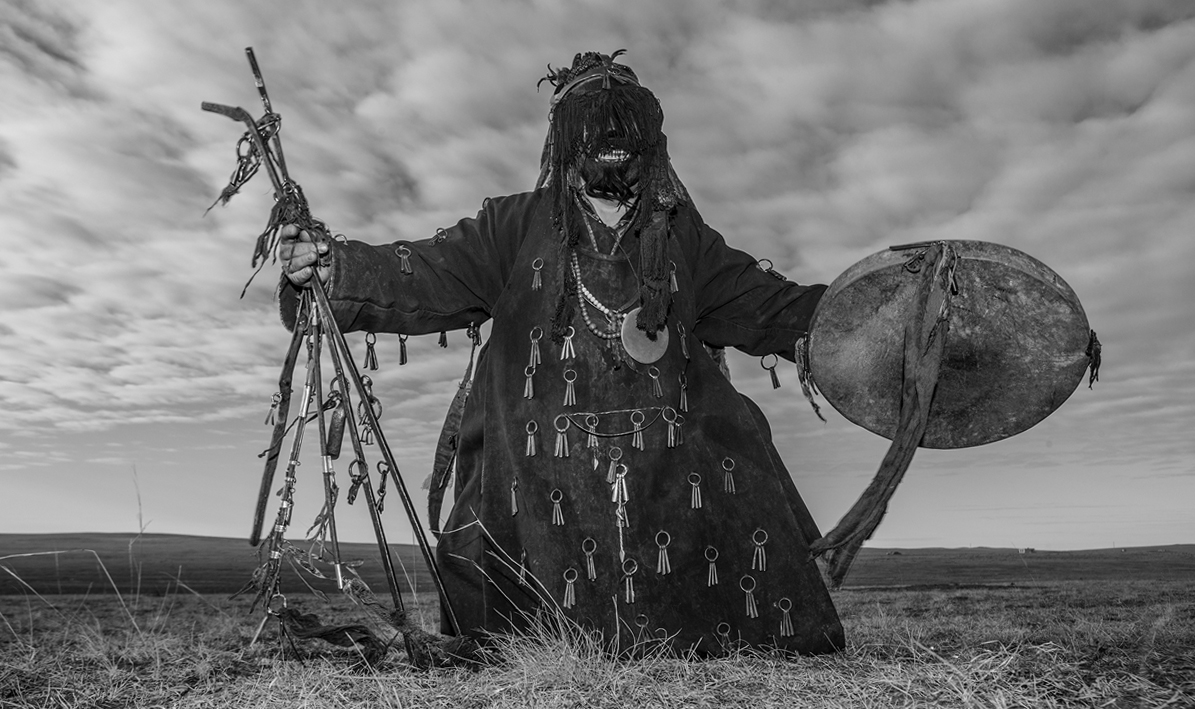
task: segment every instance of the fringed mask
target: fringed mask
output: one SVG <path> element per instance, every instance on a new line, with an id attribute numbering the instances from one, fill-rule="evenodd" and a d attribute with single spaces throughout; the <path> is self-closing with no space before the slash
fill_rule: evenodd
<path id="1" fill-rule="evenodd" d="M 574 190 L 584 190 L 588 195 L 627 204 L 636 203 L 630 231 L 640 238 L 640 312 L 637 326 L 653 338 L 664 325 L 671 302 L 665 265 L 668 219 L 676 205 L 689 197 L 672 169 L 662 128 L 664 116 L 656 96 L 640 84 L 632 69 L 614 61 L 624 50 L 608 55 L 592 52 L 575 55 L 571 68 L 550 69 L 543 79 L 556 87 L 551 103 L 550 126 L 541 161 L 541 173 L 537 186 L 554 191 L 553 217 L 562 234 L 560 265 L 577 245 L 584 227 L 572 203 Z M 569 270 L 561 268 L 564 285 L 553 320 L 552 337 L 559 343 L 573 319 L 576 288 Z"/>

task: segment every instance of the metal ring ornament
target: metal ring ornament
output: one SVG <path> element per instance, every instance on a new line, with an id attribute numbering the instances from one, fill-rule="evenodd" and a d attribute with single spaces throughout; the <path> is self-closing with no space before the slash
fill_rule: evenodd
<path id="1" fill-rule="evenodd" d="M 761 528 L 757 528 L 753 534 L 752 537 L 753 542 L 757 545 L 761 545 L 766 544 L 769 538 L 768 534 L 765 530 Z M 762 540 L 758 537 L 761 533 L 763 536 Z"/>
<path id="2" fill-rule="evenodd" d="M 670 406 L 665 406 L 660 413 L 665 422 L 671 424 L 676 422 L 679 417 L 677 411 Z"/>
<path id="3" fill-rule="evenodd" d="M 631 576 L 638 572 L 639 566 L 637 561 L 633 558 L 628 558 L 622 562 L 622 569 L 625 576 Z"/>
<path id="4" fill-rule="evenodd" d="M 765 271 L 769 271 L 773 269 L 774 265 L 771 260 L 766 258 L 762 258 L 757 261 L 757 265 L 761 270 Z"/>
<path id="5" fill-rule="evenodd" d="M 535 373 L 536 369 L 534 365 L 529 365 L 525 367 L 525 376 L 530 377 Z"/>
<path id="6" fill-rule="evenodd" d="M 532 420 L 527 423 L 525 430 L 528 435 L 534 435 L 538 430 L 538 425 L 536 421 Z"/>
<path id="7" fill-rule="evenodd" d="M 531 265 L 534 271 L 540 271 L 543 267 L 545 262 L 542 257 L 538 257 L 533 260 Z"/>
<path id="8" fill-rule="evenodd" d="M 735 467 L 735 463 L 733 459 L 727 456 L 722 462 L 722 466 L 725 471 L 729 472 L 733 471 Z"/>
<path id="9" fill-rule="evenodd" d="M 757 583 L 753 576 L 745 575 L 740 580 L 740 589 L 746 593 L 752 593 L 757 587 Z M 744 584 L 748 581 L 752 582 L 749 588 Z"/>
<path id="10" fill-rule="evenodd" d="M 562 577 L 567 583 L 574 583 L 578 579 L 579 575 L 577 570 L 573 567 L 570 567 L 563 572 Z"/>
<path id="11" fill-rule="evenodd" d="M 634 410 L 630 416 L 630 420 L 633 426 L 637 429 L 641 427 L 645 420 L 645 414 L 640 410 Z"/>
<path id="12" fill-rule="evenodd" d="M 613 446 L 610 448 L 609 455 L 610 459 L 613 463 L 619 461 L 622 457 L 623 453 L 621 448 L 617 446 Z"/>
<path id="13" fill-rule="evenodd" d="M 776 604 L 779 610 L 787 614 L 792 609 L 793 605 L 791 600 L 787 597 L 782 597 Z"/>
<path id="14" fill-rule="evenodd" d="M 650 623 L 650 619 L 644 614 L 638 614 L 635 619 L 635 623 L 641 630 L 645 630 Z"/>
<path id="15" fill-rule="evenodd" d="M 729 637 L 731 626 L 727 622 L 723 621 L 716 626 L 715 631 L 718 635 Z"/>
<path id="16" fill-rule="evenodd" d="M 529 339 L 533 342 L 538 342 L 542 339 L 543 333 L 543 329 L 539 326 L 534 326 L 530 332 Z"/>
<path id="17" fill-rule="evenodd" d="M 568 383 L 572 383 L 576 381 L 578 375 L 576 371 L 572 369 L 566 369 L 563 375 L 564 380 Z"/>
<path id="18" fill-rule="evenodd" d="M 399 246 L 395 250 L 396 254 L 402 258 L 409 258 L 412 252 L 407 245 L 404 244 Z"/>
<path id="19" fill-rule="evenodd" d="M 555 488 L 550 494 L 550 501 L 554 503 L 558 503 L 562 502 L 563 498 L 563 492 L 559 488 Z"/>
<path id="20" fill-rule="evenodd" d="M 282 610 L 285 610 L 288 606 L 286 596 L 280 592 L 276 592 L 270 597 L 269 601 L 267 601 L 265 609 L 268 615 L 278 616 Z M 274 609 L 274 604 L 277 599 L 281 599 L 281 607 L 277 610 Z"/>
<path id="21" fill-rule="evenodd" d="M 365 341 L 367 345 L 371 345 L 376 343 L 377 338 L 375 333 L 371 332 L 367 332 L 365 336 Z"/>
<path id="22" fill-rule="evenodd" d="M 581 547 L 584 554 L 591 555 L 596 552 L 597 544 L 595 540 L 591 537 L 587 537 L 582 543 Z"/>
<path id="23" fill-rule="evenodd" d="M 778 358 L 776 354 L 772 353 L 768 353 L 760 358 L 760 367 L 766 370 L 775 369 L 776 366 L 778 366 Z M 770 366 L 765 363 L 768 357 L 772 357 L 772 363 Z"/>
<path id="24" fill-rule="evenodd" d="M 555 418 L 553 426 L 558 433 L 563 433 L 567 431 L 571 424 L 571 419 L 565 414 L 560 414 Z M 563 420 L 563 426 L 560 424 Z"/>
<path id="25" fill-rule="evenodd" d="M 691 472 L 688 477 L 688 481 L 692 486 L 696 486 L 700 485 L 702 479 L 700 475 L 696 472 Z"/>
<path id="26" fill-rule="evenodd" d="M 660 530 L 657 534 L 655 538 L 656 543 L 659 548 L 664 548 L 670 545 L 671 541 L 671 537 L 669 533 L 665 530 Z M 663 534 L 666 540 L 661 543 L 660 538 Z"/>
<path id="27" fill-rule="evenodd" d="M 704 555 L 707 561 L 711 562 L 715 562 L 719 557 L 719 552 L 715 547 L 711 546 L 707 546 L 704 552 Z"/>

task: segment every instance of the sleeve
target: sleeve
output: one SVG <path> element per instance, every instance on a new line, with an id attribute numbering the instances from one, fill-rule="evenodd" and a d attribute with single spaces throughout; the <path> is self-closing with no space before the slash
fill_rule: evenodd
<path id="1" fill-rule="evenodd" d="M 487 199 L 476 217 L 463 219 L 429 239 L 374 245 L 356 241 L 331 243 L 332 268 L 327 290 L 336 321 L 344 331 L 366 331 L 418 335 L 479 325 L 488 319 L 507 280 L 533 214 L 534 194 Z M 294 327 L 300 291 L 283 276 L 279 291 L 280 311 L 283 323 L 289 330 Z"/>
<path id="2" fill-rule="evenodd" d="M 798 285 L 760 267 L 756 259 L 744 252 L 730 247 L 719 233 L 706 225 L 695 212 L 687 216 L 688 227 L 696 231 L 697 236 L 692 268 L 696 297 L 696 318 L 694 336 L 715 347 L 734 347 L 754 356 L 775 354 L 795 361 L 795 341 L 807 332 L 817 305 L 826 289 L 825 285 Z"/>

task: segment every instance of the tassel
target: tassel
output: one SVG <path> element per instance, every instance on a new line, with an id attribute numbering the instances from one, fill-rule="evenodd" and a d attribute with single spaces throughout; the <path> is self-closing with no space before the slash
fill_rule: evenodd
<path id="1" fill-rule="evenodd" d="M 813 380 L 809 364 L 809 339 L 807 334 L 802 334 L 796 342 L 797 368 L 800 387 L 804 396 L 811 406 L 819 419 L 826 422 L 813 395 L 818 392 Z"/>
<path id="2" fill-rule="evenodd" d="M 400 272 L 405 275 L 413 274 L 413 270 L 411 266 L 410 259 L 411 251 L 409 247 L 405 245 L 400 245 L 396 250 L 396 252 L 400 258 Z"/>
<path id="3" fill-rule="evenodd" d="M 702 509 L 702 498 L 700 486 L 701 476 L 695 472 L 691 472 L 688 477 L 689 484 L 691 485 L 691 509 Z"/>
<path id="4" fill-rule="evenodd" d="M 568 458 L 570 453 L 568 441 L 566 433 L 571 423 L 570 419 L 566 415 L 562 414 L 557 416 L 554 422 L 554 427 L 557 433 L 555 441 L 555 457 Z"/>
<path id="5" fill-rule="evenodd" d="M 614 482 L 612 484 L 612 494 L 611 501 L 621 507 L 628 501 L 628 494 L 625 479 L 628 470 L 627 466 L 619 464 Z"/>
<path id="6" fill-rule="evenodd" d="M 575 584 L 579 574 L 575 568 L 570 567 L 562 574 L 563 578 L 566 582 L 562 607 L 566 609 L 570 609 L 576 605 Z"/>
<path id="7" fill-rule="evenodd" d="M 723 460 L 722 466 L 724 470 L 724 491 L 731 494 L 736 494 L 736 489 L 732 472 L 735 466 L 734 461 L 728 457 Z"/>
<path id="8" fill-rule="evenodd" d="M 531 331 L 530 336 L 531 346 L 529 364 L 531 366 L 539 366 L 541 363 L 541 356 L 539 343 L 543 334 L 543 329 L 536 325 Z"/>
<path id="9" fill-rule="evenodd" d="M 536 435 L 538 428 L 538 424 L 534 421 L 529 421 L 525 428 L 527 435 L 526 446 L 525 453 L 526 457 L 533 457 L 537 455 Z"/>
<path id="10" fill-rule="evenodd" d="M 399 362 L 400 366 L 407 364 L 408 360 L 407 349 L 407 342 L 408 336 L 403 334 L 399 334 L 400 348 L 400 358 Z"/>
<path id="11" fill-rule="evenodd" d="M 272 404 L 264 423 L 272 426 L 276 424 L 276 413 L 281 402 L 282 398 L 282 394 L 277 392 L 272 395 Z"/>
<path id="12" fill-rule="evenodd" d="M 763 572 L 767 570 L 767 563 L 766 552 L 764 546 L 768 540 L 768 535 L 766 531 L 760 528 L 753 533 L 752 539 L 755 546 L 752 562 L 752 570 L 756 570 Z"/>
<path id="13" fill-rule="evenodd" d="M 376 353 L 375 344 L 377 339 L 375 334 L 371 332 L 367 332 L 365 336 L 366 350 L 364 361 L 365 369 L 372 371 L 378 370 L 378 363 Z"/>
<path id="14" fill-rule="evenodd" d="M 662 398 L 663 394 L 659 379 L 660 377 L 660 370 L 654 366 L 650 366 L 648 372 L 648 373 L 652 381 L 652 387 L 653 395 L 657 398 Z"/>
<path id="15" fill-rule="evenodd" d="M 688 412 L 689 408 L 687 392 L 687 378 L 685 374 L 681 373 L 678 378 L 680 387 L 679 408 L 680 412 Z"/>
<path id="16" fill-rule="evenodd" d="M 682 353 L 686 360 L 690 359 L 687 337 L 684 325 L 678 321 L 677 325 L 678 337 Z"/>
<path id="17" fill-rule="evenodd" d="M 438 343 L 441 348 L 448 348 L 448 343 L 446 333 L 446 331 L 441 331 L 439 335 L 439 341 Z"/>
<path id="18" fill-rule="evenodd" d="M 594 414 L 587 414 L 585 421 L 587 430 L 587 437 L 586 446 L 591 449 L 596 449 L 599 445 L 596 433 L 599 422 L 598 416 Z M 595 467 L 597 463 L 597 458 L 595 452 Z"/>
<path id="19" fill-rule="evenodd" d="M 782 618 L 780 626 L 780 637 L 790 637 L 795 635 L 790 612 L 792 608 L 792 601 L 787 597 L 783 597 L 778 601 L 777 606 L 782 612 Z"/>
<path id="20" fill-rule="evenodd" d="M 718 585 L 719 581 L 716 566 L 716 561 L 719 555 L 717 549 L 712 546 L 707 546 L 704 553 L 705 558 L 709 563 L 707 577 L 707 587 L 712 587 Z"/>
<path id="21" fill-rule="evenodd" d="M 569 327 L 564 337 L 560 357 L 561 362 L 576 357 L 573 341 L 576 331 L 571 325 Z"/>
<path id="22" fill-rule="evenodd" d="M 553 504 L 552 520 L 552 524 L 556 526 L 563 526 L 564 522 L 561 504 L 563 498 L 563 494 L 561 490 L 557 488 L 552 491 L 550 498 Z"/>
<path id="23" fill-rule="evenodd" d="M 1102 353 L 1102 346 L 1094 330 L 1091 329 L 1089 343 L 1086 350 L 1086 354 L 1089 359 L 1090 364 L 1089 377 L 1089 389 L 1092 389 L 1094 382 L 1099 380 L 1099 370 L 1101 365 Z"/>
<path id="24" fill-rule="evenodd" d="M 520 582 L 526 585 L 526 579 L 528 570 L 526 561 L 527 557 L 527 553 L 525 547 L 521 551 L 519 565 L 519 574 Z"/>
<path id="25" fill-rule="evenodd" d="M 592 538 L 587 537 L 582 544 L 582 550 L 586 558 L 587 576 L 588 580 L 596 580 L 596 570 L 593 556 L 596 550 L 596 541 Z"/>
<path id="26" fill-rule="evenodd" d="M 644 412 L 637 410 L 631 413 L 630 419 L 633 426 L 632 447 L 640 450 L 644 450 L 643 425 L 645 418 Z"/>
<path id="27" fill-rule="evenodd" d="M 740 581 L 740 588 L 746 595 L 745 603 L 746 615 L 750 618 L 758 618 L 758 611 L 755 598 L 753 592 L 757 586 L 755 579 L 749 575 L 744 575 Z M 750 582 L 749 587 L 747 582 Z"/>
<path id="28" fill-rule="evenodd" d="M 760 360 L 761 367 L 770 372 L 773 390 L 781 387 L 776 371 L 776 367 L 778 363 L 778 358 L 774 353 L 762 356 Z M 772 358 L 772 363 L 770 366 L 766 364 L 768 356 Z"/>
<path id="29" fill-rule="evenodd" d="M 612 446 L 609 452 L 610 464 L 608 470 L 606 482 L 610 484 L 614 483 L 618 465 L 618 463 L 622 456 L 622 449 L 616 446 Z"/>
<path id="30" fill-rule="evenodd" d="M 511 516 L 517 516 L 519 510 L 517 498 L 518 483 L 517 479 L 512 481 L 510 489 Z"/>
<path id="31" fill-rule="evenodd" d="M 544 260 L 537 257 L 532 263 L 533 275 L 531 287 L 532 291 L 538 291 L 542 289 L 542 282 L 541 271 L 544 265 Z"/>
<path id="32" fill-rule="evenodd" d="M 668 532 L 662 530 L 656 534 L 656 542 L 658 549 L 657 565 L 656 569 L 657 575 L 666 575 L 671 572 L 671 567 L 667 549 L 671 542 L 671 538 Z M 661 535 L 665 538 L 661 542 Z"/>
<path id="33" fill-rule="evenodd" d="M 677 414 L 675 421 L 675 440 L 674 447 L 678 447 L 684 443 L 683 425 L 685 416 Z"/>
<path id="34" fill-rule="evenodd" d="M 670 262 L 671 265 L 670 270 L 670 289 L 671 293 L 677 293 L 679 290 L 676 273 L 677 269 L 675 262 Z"/>
<path id="35" fill-rule="evenodd" d="M 575 382 L 577 378 L 577 374 L 575 370 L 567 369 L 564 373 L 563 377 L 566 383 L 565 395 L 564 396 L 563 406 L 576 406 L 576 401 Z"/>
<path id="36" fill-rule="evenodd" d="M 636 560 L 629 558 L 623 562 L 624 583 L 625 589 L 624 599 L 626 603 L 631 604 L 635 603 L 635 594 L 633 582 L 633 575 L 638 571 L 638 565 Z"/>
<path id="37" fill-rule="evenodd" d="M 525 399 L 533 399 L 534 395 L 533 376 L 535 372 L 535 367 L 529 364 L 525 369 L 526 382 L 523 395 Z"/>
<path id="38" fill-rule="evenodd" d="M 676 423 L 678 416 L 675 410 L 670 407 L 664 407 L 660 415 L 667 424 L 666 443 L 666 447 L 671 449 L 677 446 L 677 427 Z"/>

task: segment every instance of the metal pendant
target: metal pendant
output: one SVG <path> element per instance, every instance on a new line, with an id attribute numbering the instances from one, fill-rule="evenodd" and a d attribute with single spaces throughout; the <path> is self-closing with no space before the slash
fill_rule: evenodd
<path id="1" fill-rule="evenodd" d="M 666 327 L 657 332 L 655 340 L 649 339 L 646 333 L 637 327 L 637 317 L 641 308 L 635 308 L 627 313 L 623 320 L 621 331 L 621 342 L 628 355 L 637 362 L 644 364 L 651 364 L 661 359 L 667 350 L 669 342 L 669 331 Z"/>

